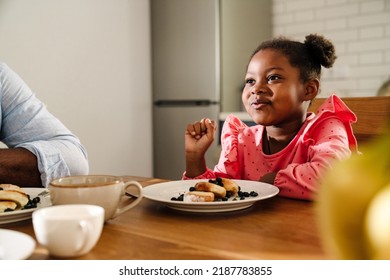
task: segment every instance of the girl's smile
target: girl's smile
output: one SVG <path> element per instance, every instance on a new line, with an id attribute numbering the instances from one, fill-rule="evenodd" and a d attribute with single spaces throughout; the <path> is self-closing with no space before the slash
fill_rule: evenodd
<path id="1" fill-rule="evenodd" d="M 263 99 L 264 100 L 256 98 L 253 101 L 252 98 L 249 102 L 251 107 L 255 110 L 260 110 L 269 105 L 270 105 L 271 102 L 267 100 Z"/>

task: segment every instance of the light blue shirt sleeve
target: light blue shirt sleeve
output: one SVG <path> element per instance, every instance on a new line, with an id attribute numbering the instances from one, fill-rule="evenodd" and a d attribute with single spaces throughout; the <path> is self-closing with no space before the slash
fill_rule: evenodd
<path id="1" fill-rule="evenodd" d="M 22 79 L 5 64 L 0 62 L 0 111 L 1 115 L 0 122 L 0 140 L 10 148 L 22 147 L 32 152 L 37 157 L 39 169 L 43 186 L 47 186 L 53 179 L 65 176 L 85 174 L 89 172 L 87 153 L 80 141 L 70 130 L 65 127 L 63 123 L 51 114 L 46 107 L 35 95 Z"/>

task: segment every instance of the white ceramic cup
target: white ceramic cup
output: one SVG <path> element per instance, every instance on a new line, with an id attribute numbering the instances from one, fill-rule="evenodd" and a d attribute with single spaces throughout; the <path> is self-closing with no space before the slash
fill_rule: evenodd
<path id="1" fill-rule="evenodd" d="M 52 181 L 49 185 L 50 198 L 53 205 L 74 204 L 92 204 L 102 206 L 105 210 L 105 221 L 112 219 L 122 214 L 137 205 L 142 200 L 142 185 L 135 181 L 124 182 L 121 177 L 106 175 L 80 175 L 60 178 Z M 134 200 L 129 199 L 125 191 L 134 186 L 137 190 L 137 198 Z M 125 196 L 128 200 L 124 200 Z"/>
<path id="2" fill-rule="evenodd" d="M 63 205 L 41 208 L 33 212 L 32 217 L 34 232 L 39 243 L 48 249 L 49 253 L 54 256 L 61 257 L 75 257 L 83 255 L 89 252 L 96 244 L 100 237 L 104 223 L 104 209 L 98 205 L 75 204 L 70 205 Z"/>

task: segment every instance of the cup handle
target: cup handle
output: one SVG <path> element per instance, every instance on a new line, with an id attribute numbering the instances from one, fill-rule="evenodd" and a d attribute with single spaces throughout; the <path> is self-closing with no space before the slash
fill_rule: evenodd
<path id="1" fill-rule="evenodd" d="M 133 201 L 132 201 L 127 205 L 123 207 L 117 209 L 112 218 L 114 218 L 120 215 L 134 207 L 140 202 L 143 196 L 142 191 L 143 187 L 142 186 L 139 182 L 133 181 L 129 181 L 124 184 L 124 191 L 122 195 L 122 197 L 126 195 L 125 192 L 127 188 L 131 186 L 135 186 L 138 190 L 139 193 L 137 198 Z"/>
<path id="2" fill-rule="evenodd" d="M 89 228 L 88 223 L 85 221 L 83 220 L 79 222 L 79 226 L 81 230 L 81 234 L 82 236 L 81 240 L 80 245 L 76 250 L 77 253 L 79 253 L 83 251 L 87 245 L 88 244 Z"/>

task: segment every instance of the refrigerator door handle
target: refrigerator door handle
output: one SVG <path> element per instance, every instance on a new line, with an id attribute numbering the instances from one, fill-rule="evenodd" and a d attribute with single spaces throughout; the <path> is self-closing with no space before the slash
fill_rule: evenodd
<path id="1" fill-rule="evenodd" d="M 219 104 L 217 101 L 209 100 L 156 100 L 154 103 L 154 105 L 162 107 L 173 107 L 194 106 L 208 106 L 212 105 Z"/>

